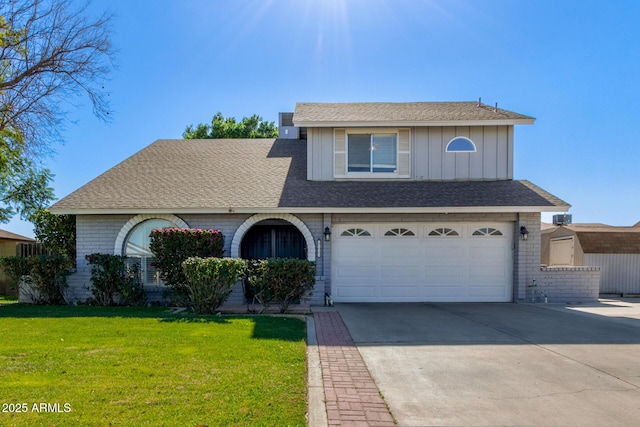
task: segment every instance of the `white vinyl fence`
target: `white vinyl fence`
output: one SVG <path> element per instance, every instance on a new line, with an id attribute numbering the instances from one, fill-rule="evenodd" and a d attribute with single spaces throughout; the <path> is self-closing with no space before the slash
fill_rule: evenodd
<path id="1" fill-rule="evenodd" d="M 629 295 L 640 294 L 640 254 L 584 254 L 584 264 L 591 266 L 599 266 L 601 271 L 600 293 L 605 294 L 614 294 Z"/>

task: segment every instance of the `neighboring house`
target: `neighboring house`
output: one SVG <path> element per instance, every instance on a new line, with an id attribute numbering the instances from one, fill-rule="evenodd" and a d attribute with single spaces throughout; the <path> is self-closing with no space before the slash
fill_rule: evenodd
<path id="1" fill-rule="evenodd" d="M 640 222 L 630 227 L 611 226 L 602 224 L 577 224 L 558 226 L 543 223 L 541 261 L 542 265 L 557 266 L 589 266 L 600 267 L 600 293 L 624 295 L 633 294 L 640 294 Z"/>
<path id="2" fill-rule="evenodd" d="M 514 125 L 534 123 L 533 118 L 476 102 L 421 102 L 415 103 L 298 103 L 294 113 L 280 113 L 280 139 L 263 140 L 158 140 L 53 205 L 51 212 L 77 215 L 77 273 L 68 280 L 80 299 L 88 297 L 89 271 L 83 256 L 93 252 L 120 254 L 140 258 L 147 289 L 162 289 L 151 263 L 148 234 L 153 228 L 170 226 L 220 229 L 225 237 L 225 256 L 252 258 L 283 256 L 306 258 L 317 263 L 317 281 L 311 303 L 322 304 L 327 293 L 337 302 L 472 301 L 512 301 L 525 299 L 528 285 L 540 274 L 540 212 L 566 211 L 570 205 L 527 181 L 514 179 Z M 242 292 L 236 289 L 231 302 L 242 302 Z M 520 233 L 528 230 L 527 241 Z"/>
<path id="3" fill-rule="evenodd" d="M 16 234 L 11 232 L 0 229 L 0 257 L 18 256 L 18 245 L 22 243 L 27 243 L 31 244 L 36 242 L 34 239 Z M 17 290 L 11 288 L 11 281 L 0 266 L 0 295 L 17 295 Z"/>

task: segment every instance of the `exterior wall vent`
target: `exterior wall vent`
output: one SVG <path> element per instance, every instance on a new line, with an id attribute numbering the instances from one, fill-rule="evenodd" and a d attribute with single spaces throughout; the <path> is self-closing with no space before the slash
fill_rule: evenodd
<path id="1" fill-rule="evenodd" d="M 572 215 L 570 214 L 556 214 L 558 215 L 553 215 L 553 224 L 561 226 L 562 225 L 568 225 L 572 223 Z"/>
<path id="2" fill-rule="evenodd" d="M 293 113 L 281 112 L 279 115 L 279 124 L 278 128 L 279 132 L 279 138 L 286 139 L 299 139 L 299 129 L 293 125 Z"/>

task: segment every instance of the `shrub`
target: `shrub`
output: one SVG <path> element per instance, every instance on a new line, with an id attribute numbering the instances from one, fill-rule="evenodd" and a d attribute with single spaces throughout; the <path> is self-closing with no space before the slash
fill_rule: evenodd
<path id="1" fill-rule="evenodd" d="M 246 267 L 246 261 L 235 258 L 207 258 L 191 257 L 184 261 L 182 265 L 187 282 L 187 286 L 194 311 L 199 314 L 213 314 L 218 307 L 227 299 L 231 292 L 233 286 L 239 279 L 244 272 Z"/>
<path id="2" fill-rule="evenodd" d="M 0 264 L 12 282 L 12 287 L 21 283 L 23 284 L 22 291 L 31 302 L 38 304 L 66 304 L 64 293 L 66 286 L 66 279 L 69 274 L 68 267 L 68 259 L 61 255 L 42 255 L 28 258 L 13 256 L 0 258 Z"/>
<path id="3" fill-rule="evenodd" d="M 273 300 L 272 291 L 268 281 L 268 277 L 266 273 L 269 265 L 263 260 L 257 260 L 248 260 L 244 283 L 244 295 L 249 304 L 248 310 L 253 313 L 257 312 L 254 307 L 255 302 L 263 304 L 263 311 L 267 309 L 270 304 Z"/>
<path id="4" fill-rule="evenodd" d="M 181 228 L 154 229 L 150 235 L 150 247 L 155 259 L 154 264 L 160 271 L 160 276 L 164 283 L 172 289 L 173 293 L 172 298 L 177 301 L 189 304 L 189 291 L 187 287 L 187 280 L 183 271 L 182 264 L 188 257 L 222 257 L 224 244 L 224 237 L 219 230 L 186 229 Z"/>
<path id="5" fill-rule="evenodd" d="M 68 267 L 68 259 L 61 255 L 42 255 L 27 259 L 30 266 L 30 280 L 28 284 L 31 289 L 31 296 L 32 302 L 39 304 L 66 304 L 64 293 L 66 286 L 66 279 L 69 274 Z"/>
<path id="6" fill-rule="evenodd" d="M 28 258 L 13 256 L 10 257 L 6 257 L 0 258 L 0 266 L 4 271 L 6 275 L 10 278 L 11 282 L 11 286 L 13 287 L 18 285 L 22 277 L 30 274 L 31 267 Z"/>
<path id="7" fill-rule="evenodd" d="M 127 264 L 127 257 L 107 254 L 94 253 L 84 257 L 91 266 L 91 277 L 93 300 L 97 304 L 106 306 L 113 305 L 143 305 L 146 301 L 146 296 L 140 278 L 139 264 Z"/>
<path id="8" fill-rule="evenodd" d="M 248 281 L 257 300 L 264 304 L 265 310 L 273 301 L 279 304 L 281 314 L 285 312 L 291 303 L 298 300 L 306 300 L 315 283 L 315 263 L 311 261 L 291 258 L 268 258 L 270 259 L 251 261 L 248 271 Z"/>

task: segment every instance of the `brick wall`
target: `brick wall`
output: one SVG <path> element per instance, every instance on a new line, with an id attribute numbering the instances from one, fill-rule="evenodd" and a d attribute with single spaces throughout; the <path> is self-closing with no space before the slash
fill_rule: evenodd
<path id="1" fill-rule="evenodd" d="M 92 296 L 90 289 L 90 268 L 85 259 L 85 255 L 93 253 L 122 254 L 122 248 L 115 247 L 119 235 L 125 227 L 136 215 L 78 215 L 76 220 L 77 238 L 77 268 L 75 273 L 68 278 L 67 297 L 72 302 L 83 302 Z M 215 229 L 221 230 L 225 238 L 224 251 L 224 256 L 230 256 L 231 243 L 237 230 L 252 215 L 248 214 L 222 214 L 200 215 L 193 214 L 178 216 L 192 228 Z M 325 284 L 323 273 L 326 254 L 324 245 L 321 249 L 321 257 L 316 260 L 319 266 L 319 273 L 316 279 L 316 288 L 313 292 L 311 303 L 315 305 L 320 305 L 324 302 Z M 296 215 L 307 227 L 313 236 L 315 243 L 319 239 L 323 240 L 323 216 L 319 214 L 302 214 Z M 234 288 L 229 300 L 229 304 L 242 304 L 244 300 L 240 281 Z M 157 286 L 147 290 L 150 301 L 160 300 L 162 292 Z"/>
<path id="2" fill-rule="evenodd" d="M 540 227 L 542 226 L 540 221 L 541 217 L 539 213 L 520 213 L 517 220 L 514 224 L 514 282 L 513 297 L 514 301 L 523 300 L 527 297 L 527 289 L 533 284 L 533 280 L 538 280 L 540 262 L 541 240 Z M 529 233 L 527 240 L 523 240 L 520 231 L 520 226 L 525 226 Z"/>
<path id="3" fill-rule="evenodd" d="M 541 267 L 539 277 L 534 288 L 529 287 L 527 294 L 527 301 L 531 301 L 531 293 L 535 288 L 538 302 L 543 300 L 543 295 L 547 296 L 548 302 L 553 303 L 586 302 L 595 301 L 599 298 L 600 276 L 600 267 Z"/>

